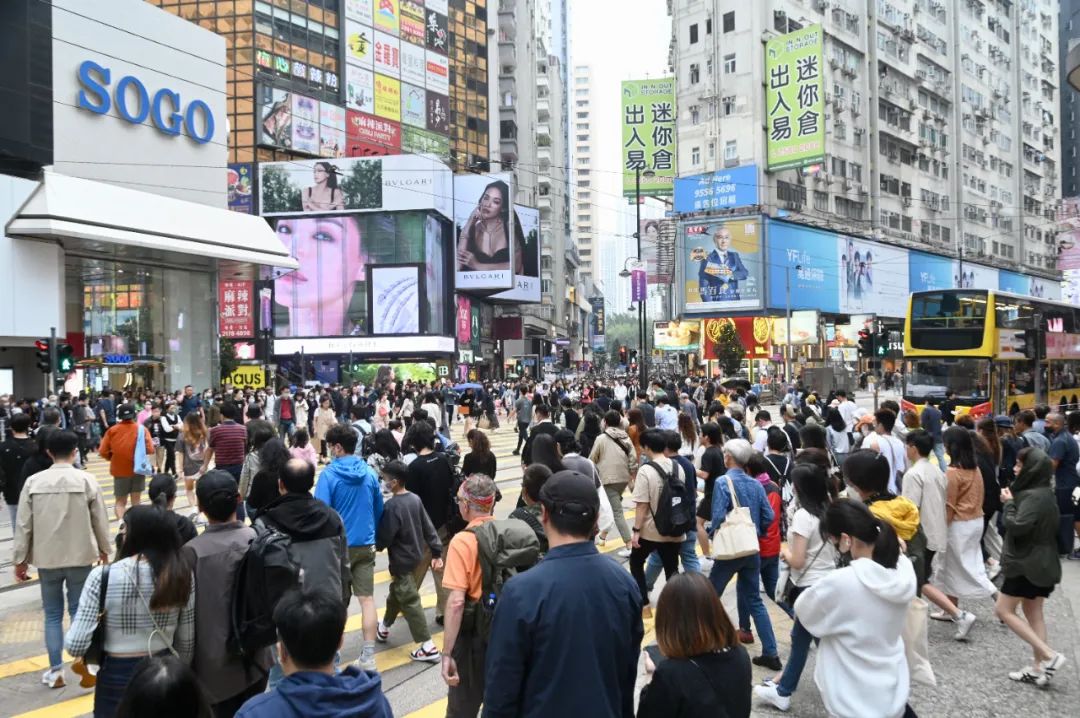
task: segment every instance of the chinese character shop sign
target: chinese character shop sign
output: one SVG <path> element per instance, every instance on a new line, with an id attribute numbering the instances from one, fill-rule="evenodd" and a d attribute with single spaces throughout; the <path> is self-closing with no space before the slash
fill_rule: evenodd
<path id="1" fill-rule="evenodd" d="M 823 33 L 820 25 L 812 25 L 797 31 L 769 40 L 765 47 L 767 131 L 767 159 L 768 171 L 802 167 L 824 161 L 825 150 L 825 129 L 823 72 L 822 67 Z"/>
<path id="2" fill-rule="evenodd" d="M 622 82 L 622 136 L 623 196 L 635 197 L 637 173 L 654 172 L 652 177 L 641 177 L 640 192 L 641 196 L 671 196 L 676 171 L 675 84 L 673 77 L 646 80 L 626 81 Z"/>
<path id="3" fill-rule="evenodd" d="M 219 285 L 219 328 L 220 336 L 226 338 L 249 338 L 254 336 L 254 316 L 252 302 L 254 298 L 253 281 L 221 281 Z"/>

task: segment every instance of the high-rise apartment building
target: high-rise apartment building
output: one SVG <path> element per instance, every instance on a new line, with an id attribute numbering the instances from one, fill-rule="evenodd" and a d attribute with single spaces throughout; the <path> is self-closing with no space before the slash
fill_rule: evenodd
<path id="1" fill-rule="evenodd" d="M 593 129 L 592 71 L 590 66 L 574 66 L 571 102 L 572 116 L 568 125 L 572 151 L 572 178 L 575 196 L 573 225 L 575 238 L 581 258 L 581 273 L 594 278 L 597 274 L 597 269 L 594 265 L 594 247 L 597 224 L 596 202 L 591 188 L 594 144 Z"/>
<path id="2" fill-rule="evenodd" d="M 791 220 L 869 236 L 910 247 L 980 258 L 988 263 L 1046 274 L 1054 269 L 1055 252 L 1052 216 L 1060 195 L 1058 124 L 1058 0 L 771 0 L 749 4 L 735 0 L 669 0 L 673 29 L 670 62 L 677 79 L 680 175 L 686 176 L 737 165 L 757 164 L 761 203 L 770 214 L 783 209 Z M 766 173 L 764 40 L 813 24 L 824 28 L 825 162 L 817 167 Z"/>
<path id="3" fill-rule="evenodd" d="M 489 138 L 488 89 L 488 0 L 405 1 L 383 4 L 375 0 L 240 0 L 225 3 L 206 0 L 146 0 L 226 38 L 227 53 L 229 161 L 242 163 L 317 157 L 334 157 L 429 152 L 443 157 L 456 171 L 487 168 Z"/>
<path id="4" fill-rule="evenodd" d="M 1066 59 L 1069 51 L 1080 39 L 1080 0 L 1061 0 L 1061 7 L 1059 18 L 1058 56 L 1060 73 L 1059 86 L 1061 94 L 1061 108 L 1059 120 L 1061 131 L 1061 197 L 1074 197 L 1080 195 L 1080 127 L 1080 93 L 1067 82 L 1068 67 Z"/>

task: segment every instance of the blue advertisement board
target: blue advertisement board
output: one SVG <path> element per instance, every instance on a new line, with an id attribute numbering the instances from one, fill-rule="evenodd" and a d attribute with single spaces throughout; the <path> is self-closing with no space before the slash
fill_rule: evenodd
<path id="1" fill-rule="evenodd" d="M 685 213 L 750 206 L 758 204 L 758 175 L 756 165 L 746 165 L 688 177 L 675 179 L 674 194 L 674 210 L 679 213 Z"/>
<path id="2" fill-rule="evenodd" d="M 951 288 L 955 286 L 956 263 L 950 258 L 911 250 L 909 254 L 909 284 L 912 292 L 937 290 Z"/>
<path id="3" fill-rule="evenodd" d="M 1028 295 L 1030 289 L 1029 285 L 1030 281 L 1028 277 L 1011 271 L 1003 270 L 999 270 L 998 275 L 998 289 L 1002 291 L 1023 295 Z"/>
<path id="4" fill-rule="evenodd" d="M 763 275 L 761 244 L 761 225 L 757 216 L 745 218 L 688 222 L 680 226 L 680 231 L 684 308 L 687 313 L 708 312 L 721 312 L 761 308 Z"/>
<path id="5" fill-rule="evenodd" d="M 786 307 L 786 281 L 790 275 L 791 309 L 815 309 L 825 312 L 839 313 L 839 266 L 839 246 L 836 234 L 811 228 L 770 219 L 767 225 L 769 306 L 776 308 Z"/>

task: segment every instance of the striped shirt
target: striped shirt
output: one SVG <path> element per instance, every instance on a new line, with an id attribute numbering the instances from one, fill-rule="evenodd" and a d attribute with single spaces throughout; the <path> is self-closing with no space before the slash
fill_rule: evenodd
<path id="1" fill-rule="evenodd" d="M 231 420 L 226 420 L 211 429 L 209 433 L 208 445 L 214 452 L 215 465 L 219 468 L 226 466 L 238 466 L 244 463 L 246 451 L 247 432 L 244 426 Z"/>
<path id="2" fill-rule="evenodd" d="M 194 650 L 195 590 L 192 591 L 184 608 L 149 611 L 149 602 L 154 590 L 152 569 L 148 562 L 129 556 L 110 565 L 109 582 L 105 601 L 106 623 L 104 650 L 110 654 L 132 654 L 157 653 L 171 646 L 185 663 L 190 663 Z M 97 615 L 103 568 L 99 566 L 94 568 L 88 576 L 77 612 L 65 638 L 65 648 L 73 656 L 83 656 L 89 646 L 98 621 Z"/>

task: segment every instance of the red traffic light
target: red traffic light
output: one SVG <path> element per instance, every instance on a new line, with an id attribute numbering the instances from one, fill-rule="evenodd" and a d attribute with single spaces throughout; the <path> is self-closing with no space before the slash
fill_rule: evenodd
<path id="1" fill-rule="evenodd" d="M 34 344 L 36 349 L 40 351 L 49 351 L 50 348 L 48 340 L 36 340 Z"/>

